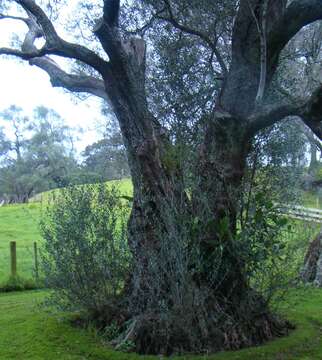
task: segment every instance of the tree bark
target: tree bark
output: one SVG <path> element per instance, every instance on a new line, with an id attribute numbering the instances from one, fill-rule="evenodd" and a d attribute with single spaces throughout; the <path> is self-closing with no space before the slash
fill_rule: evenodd
<path id="1" fill-rule="evenodd" d="M 237 290 L 239 294 L 245 289 L 245 280 L 243 274 L 243 265 L 234 250 L 234 239 L 236 235 L 237 215 L 239 210 L 242 180 L 244 176 L 247 156 L 250 150 L 250 145 L 244 132 L 240 126 L 241 119 L 232 116 L 223 112 L 216 112 L 212 121 L 208 124 L 204 141 L 201 147 L 197 179 L 199 179 L 194 200 L 196 215 L 202 218 L 202 235 L 200 239 L 205 258 L 205 265 L 207 258 L 211 259 L 214 251 L 218 248 L 219 244 L 224 247 L 223 257 L 231 264 L 221 271 L 225 272 L 225 281 L 221 281 L 220 290 L 225 297 Z M 206 279 L 209 269 L 205 268 Z"/>
<path id="2" fill-rule="evenodd" d="M 301 273 L 301 277 L 305 283 L 309 283 L 313 284 L 318 287 L 322 287 L 322 233 L 320 232 L 316 238 L 310 243 L 304 262 L 304 266 Z"/>

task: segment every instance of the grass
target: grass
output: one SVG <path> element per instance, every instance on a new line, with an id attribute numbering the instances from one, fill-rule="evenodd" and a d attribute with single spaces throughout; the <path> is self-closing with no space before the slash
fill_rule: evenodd
<path id="1" fill-rule="evenodd" d="M 31 278 L 33 275 L 34 264 L 33 245 L 34 242 L 41 243 L 41 238 L 38 226 L 41 208 L 41 204 L 35 203 L 34 204 L 16 205 L 4 206 L 0 208 L 0 283 L 7 279 L 10 274 L 10 252 L 9 245 L 11 241 L 16 241 L 17 245 L 17 267 L 19 275 L 26 278 Z"/>
<path id="2" fill-rule="evenodd" d="M 303 205 L 307 207 L 314 208 L 322 209 L 322 201 L 321 194 L 315 191 L 306 191 L 305 193 L 304 191 L 302 195 Z"/>
<path id="3" fill-rule="evenodd" d="M 86 359 L 101 360 L 156 360 L 161 358 L 150 356 L 143 357 L 135 354 L 127 354 L 114 351 L 107 346 L 94 330 L 85 330 L 77 328 L 71 326 L 69 320 L 71 315 L 51 312 L 39 306 L 49 292 L 43 291 L 19 292 L 21 293 L 0 294 L 0 360 L 12 359 L 23 360 L 27 359 L 78 360 Z M 295 359 L 308 360 L 322 360 L 322 290 L 308 288 L 294 289 L 289 293 L 288 298 L 281 306 L 281 311 L 296 325 L 296 329 L 287 337 L 279 339 L 258 347 L 232 352 L 221 353 L 209 356 L 190 356 L 176 357 L 172 359 L 215 360 L 246 360 L 250 359 L 259 360 L 291 360 Z M 18 274 L 27 278 L 32 276 L 33 262 L 32 246 L 34 241 L 41 243 L 38 224 L 42 204 L 36 202 L 26 205 L 15 205 L 0 207 L 0 282 L 7 278 L 10 272 L 9 259 L 9 241 L 17 241 L 18 267 Z M 295 240 L 299 233 L 307 232 L 306 238 L 310 238 L 312 232 L 316 231 L 311 225 L 303 226 L 297 222 L 293 228 L 294 233 L 290 235 L 290 240 Z M 129 180 L 121 182 L 121 191 L 127 194 L 131 194 L 131 184 Z M 303 247 L 307 246 L 303 237 Z M 308 202 L 312 203 L 312 199 L 308 197 Z"/>
<path id="4" fill-rule="evenodd" d="M 65 359 L 82 360 L 88 359 L 95 360 L 156 360 L 161 358 L 156 356 L 141 356 L 116 352 L 109 348 L 94 331 L 84 330 L 72 327 L 68 321 L 69 315 L 58 313 L 51 313 L 39 306 L 47 293 L 43 291 L 26 292 L 5 294 L 0 294 L 0 360 L 46 359 L 51 360 Z M 308 360 L 317 360 L 322 359 L 322 290 L 308 288 L 291 291 L 288 301 L 283 304 L 282 310 L 297 326 L 296 330 L 292 332 L 290 336 L 279 339 L 258 347 L 246 349 L 239 351 L 221 353 L 209 356 L 188 356 L 176 357 L 172 359 L 215 360 L 291 360 L 295 359 Z"/>
<path id="5" fill-rule="evenodd" d="M 41 196 L 36 197 L 30 204 L 25 204 L 11 205 L 0 207 L 0 285 L 8 279 L 10 275 L 10 251 L 9 247 L 11 241 L 16 241 L 17 245 L 17 263 L 18 275 L 26 279 L 31 279 L 34 274 L 34 262 L 33 243 L 36 242 L 41 245 L 41 238 L 39 228 L 39 222 L 42 206 L 40 200 L 47 201 L 52 192 L 48 192 Z M 130 178 L 120 181 L 112 181 L 107 184 L 112 185 L 118 185 L 121 192 L 125 195 L 130 195 L 132 192 L 132 186 Z"/>
<path id="6" fill-rule="evenodd" d="M 10 254 L 9 247 L 10 241 L 16 241 L 17 245 L 18 273 L 21 277 L 29 279 L 33 276 L 34 263 L 33 246 L 33 242 L 37 242 L 41 245 L 41 238 L 38 225 L 41 211 L 41 199 L 46 201 L 54 191 L 51 191 L 35 197 L 30 204 L 18 205 L 13 205 L 0 207 L 0 284 L 9 278 L 10 272 Z M 132 185 L 130 179 L 126 179 L 121 181 L 112 181 L 107 184 L 119 184 L 121 192 L 127 195 L 131 195 L 132 191 Z M 306 193 L 304 199 L 307 206 L 313 206 L 316 202 L 316 194 Z"/>

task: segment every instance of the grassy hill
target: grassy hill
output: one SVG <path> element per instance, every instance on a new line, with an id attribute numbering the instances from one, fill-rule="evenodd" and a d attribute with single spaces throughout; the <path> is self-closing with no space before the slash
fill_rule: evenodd
<path id="1" fill-rule="evenodd" d="M 41 238 L 38 225 L 41 211 L 41 204 L 37 203 L 33 204 L 15 205 L 4 206 L 0 208 L 0 283 L 7 278 L 10 272 L 10 256 L 9 245 L 11 241 L 16 241 L 17 245 L 17 262 L 18 274 L 27 278 L 31 278 L 33 274 L 34 263 L 33 258 L 33 242 L 41 243 Z"/>
<path id="2" fill-rule="evenodd" d="M 34 197 L 29 204 L 8 205 L 0 207 L 0 283 L 6 280 L 10 274 L 10 250 L 9 246 L 11 241 L 16 241 L 17 245 L 17 263 L 18 275 L 28 279 L 33 277 L 34 262 L 33 245 L 34 241 L 41 245 L 41 238 L 39 228 L 39 222 L 43 206 L 41 201 L 46 202 L 54 192 L 60 190 L 54 190 Z M 117 185 L 122 193 L 127 195 L 132 193 L 132 184 L 130 179 L 126 179 L 121 181 L 112 181 L 107 183 L 107 186 Z"/>

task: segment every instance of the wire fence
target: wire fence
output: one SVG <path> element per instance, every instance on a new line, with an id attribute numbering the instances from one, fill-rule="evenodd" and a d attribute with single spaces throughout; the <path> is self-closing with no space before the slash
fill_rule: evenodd
<path id="1" fill-rule="evenodd" d="M 304 221 L 318 223 L 322 223 L 322 210 L 321 210 L 314 208 L 309 208 L 297 205 L 287 205 L 281 204 L 277 206 L 279 213 L 288 217 L 291 218 Z"/>
<path id="2" fill-rule="evenodd" d="M 20 276 L 26 278 L 33 279 L 37 281 L 39 278 L 39 254 L 38 243 L 34 242 L 30 247 L 23 246 L 19 246 L 19 242 L 12 241 L 6 245 L 8 246 L 0 248 L 0 282 L 6 280 L 9 276 L 13 277 Z"/>

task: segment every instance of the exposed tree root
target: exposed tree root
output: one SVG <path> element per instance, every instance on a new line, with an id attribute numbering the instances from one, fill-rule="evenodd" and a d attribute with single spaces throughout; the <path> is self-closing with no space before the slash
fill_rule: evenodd
<path id="1" fill-rule="evenodd" d="M 188 353 L 206 353 L 227 350 L 236 350 L 245 347 L 258 345 L 264 342 L 287 334 L 292 327 L 290 323 L 271 314 L 258 296 L 253 296 L 247 301 L 239 302 L 240 308 L 231 308 L 231 303 L 221 299 L 221 304 L 213 297 L 201 302 L 199 298 L 194 307 L 173 308 L 160 312 L 151 310 L 127 320 L 121 335 L 112 342 L 116 349 L 122 349 L 124 343 L 133 343 L 135 351 L 141 354 L 161 354 L 166 355 Z"/>

